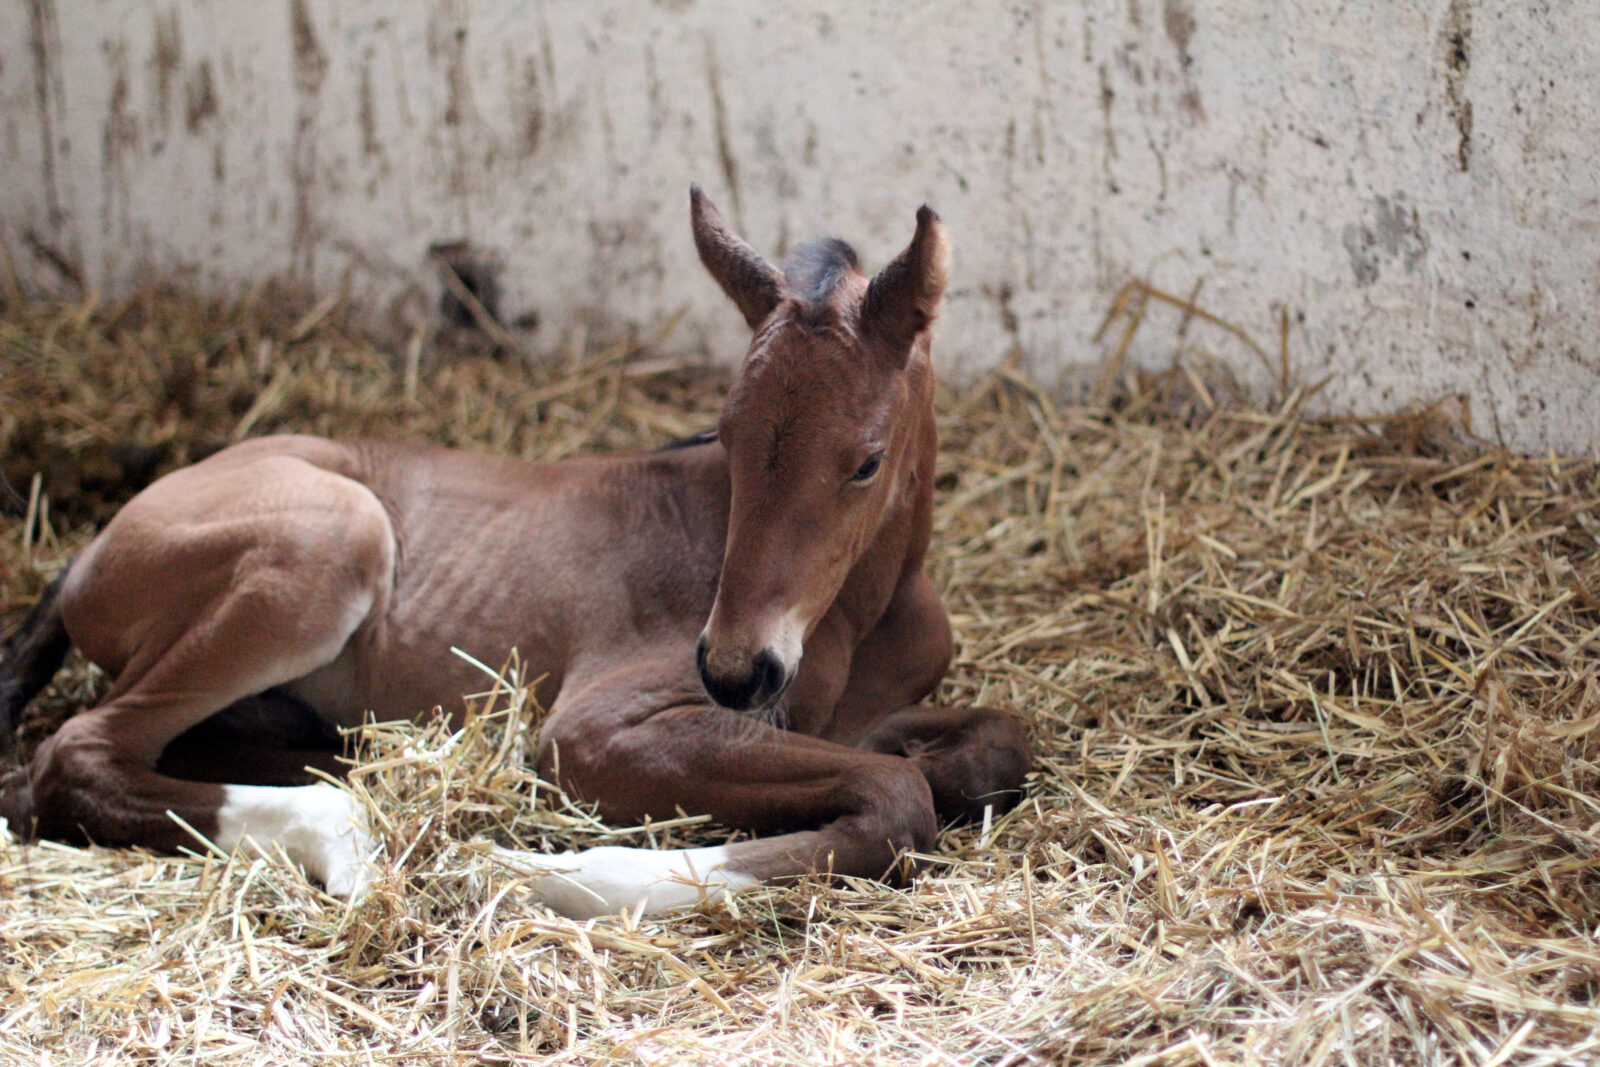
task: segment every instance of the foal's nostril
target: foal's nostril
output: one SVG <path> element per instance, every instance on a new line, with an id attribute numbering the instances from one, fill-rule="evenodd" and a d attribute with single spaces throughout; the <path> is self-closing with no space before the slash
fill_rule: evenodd
<path id="1" fill-rule="evenodd" d="M 748 670 L 739 676 L 723 676 L 708 669 L 708 641 L 703 635 L 697 646 L 697 663 L 702 682 L 707 692 L 717 704 L 732 710 L 748 711 L 769 706 L 782 692 L 788 682 L 788 675 L 780 659 L 769 649 L 764 649 L 749 661 Z"/>
<path id="2" fill-rule="evenodd" d="M 696 659 L 697 671 L 704 677 L 706 669 L 708 650 L 708 638 L 705 632 L 702 632 L 697 642 L 696 653 Z"/>
<path id="3" fill-rule="evenodd" d="M 752 672 L 755 685 L 755 695 L 752 703 L 758 706 L 764 705 L 774 697 L 783 687 L 785 679 L 785 672 L 780 661 L 770 649 L 763 649 L 755 658 L 752 665 Z"/>

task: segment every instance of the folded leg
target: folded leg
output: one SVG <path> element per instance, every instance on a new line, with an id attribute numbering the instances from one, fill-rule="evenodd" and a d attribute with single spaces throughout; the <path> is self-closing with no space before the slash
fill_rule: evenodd
<path id="1" fill-rule="evenodd" d="M 534 882 L 535 890 L 551 907 L 573 916 L 608 914 L 644 903 L 647 911 L 662 911 L 746 885 L 792 880 L 812 872 L 897 880 L 909 871 L 901 861 L 906 852 L 930 849 L 937 833 L 932 794 L 924 775 L 909 760 L 782 731 L 694 698 L 694 684 L 662 685 L 674 673 L 671 661 L 610 673 L 559 701 L 544 729 L 540 766 L 575 796 L 594 803 L 608 820 L 625 822 L 703 813 L 725 825 L 767 836 L 723 846 L 680 850 L 602 848 L 556 857 L 501 850 L 503 860 L 529 873 L 558 869 L 565 873 Z"/>
<path id="2" fill-rule="evenodd" d="M 74 643 L 114 674 L 104 703 L 69 719 L 0 790 L 0 813 L 19 834 L 173 851 L 193 843 L 179 820 L 230 851 L 246 839 L 278 845 L 335 893 L 354 893 L 365 879 L 369 839 L 348 794 L 327 783 L 279 788 L 247 783 L 281 777 L 286 768 L 259 765 L 231 783 L 227 772 L 257 755 L 249 743 L 200 725 L 223 709 L 300 677 L 335 660 L 384 595 L 392 561 L 392 536 L 382 504 L 360 484 L 286 457 L 270 457 L 253 470 L 251 501 L 264 501 L 263 510 L 230 515 L 220 506 L 238 498 L 230 478 L 213 485 L 199 467 L 177 474 L 128 506 L 73 567 L 61 593 L 62 613 Z M 197 727 L 201 730 L 167 758 L 168 746 Z M 260 713 L 302 717 L 280 703 Z M 199 782 L 173 773 L 198 770 Z"/>
<path id="3" fill-rule="evenodd" d="M 1020 800 L 1023 782 L 1031 766 L 1029 729 L 1021 719 L 1007 711 L 991 708 L 952 708 L 915 704 L 898 710 L 883 718 L 860 745 L 866 750 L 904 757 L 921 771 L 928 783 L 940 818 L 949 822 L 981 819 L 986 806 L 998 813 L 1008 810 Z"/>

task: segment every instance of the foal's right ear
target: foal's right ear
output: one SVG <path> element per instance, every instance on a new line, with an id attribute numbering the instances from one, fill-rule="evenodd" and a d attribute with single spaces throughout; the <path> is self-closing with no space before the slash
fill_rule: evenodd
<path id="1" fill-rule="evenodd" d="M 949 240 L 936 213 L 924 204 L 917 212 L 917 227 L 910 245 L 871 280 L 864 298 L 861 316 L 864 327 L 883 336 L 904 359 L 916 338 L 937 317 L 950 270 Z"/>
<path id="2" fill-rule="evenodd" d="M 756 329 L 774 310 L 782 297 L 782 276 L 744 241 L 727 227 L 718 211 L 696 185 L 691 185 L 690 194 L 693 235 L 701 260 L 712 276 L 738 307 L 751 329 Z"/>

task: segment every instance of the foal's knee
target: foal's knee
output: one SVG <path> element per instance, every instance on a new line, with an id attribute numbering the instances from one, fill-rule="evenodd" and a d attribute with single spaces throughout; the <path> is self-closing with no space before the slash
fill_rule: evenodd
<path id="1" fill-rule="evenodd" d="M 909 854 L 930 852 L 936 845 L 939 829 L 934 796 L 923 773 L 908 760 L 893 758 L 868 765 L 851 785 L 853 812 L 834 824 L 849 834 L 859 851 L 858 870 L 839 873 L 859 873 L 901 885 L 915 872 L 915 864 L 905 859 Z"/>

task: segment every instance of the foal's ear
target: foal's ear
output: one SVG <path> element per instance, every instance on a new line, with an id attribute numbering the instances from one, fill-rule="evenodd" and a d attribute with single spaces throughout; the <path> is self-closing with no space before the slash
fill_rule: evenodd
<path id="1" fill-rule="evenodd" d="M 908 356 L 912 344 L 937 316 L 949 273 L 949 241 L 937 214 L 925 204 L 917 211 L 917 230 L 909 246 L 873 278 L 865 295 L 862 312 L 862 328 L 887 340 L 896 352 Z"/>
<path id="2" fill-rule="evenodd" d="M 715 207 L 696 185 L 691 185 L 690 193 L 693 236 L 701 259 L 711 275 L 738 307 L 753 331 L 770 315 L 780 300 L 782 293 L 782 276 L 744 241 L 730 230 Z"/>

